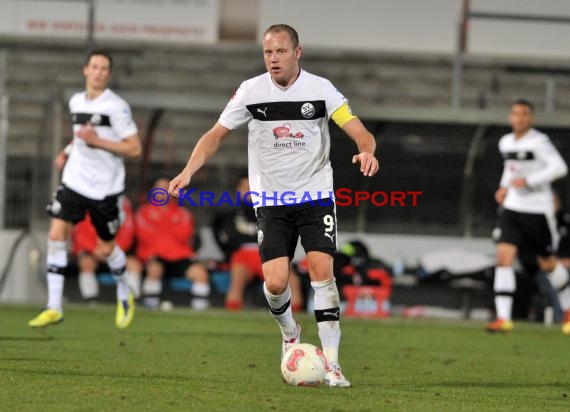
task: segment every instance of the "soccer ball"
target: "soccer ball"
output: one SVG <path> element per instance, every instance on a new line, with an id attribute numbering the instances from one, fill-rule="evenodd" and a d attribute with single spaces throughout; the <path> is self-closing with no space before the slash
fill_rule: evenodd
<path id="1" fill-rule="evenodd" d="M 326 373 L 327 361 L 321 349 L 311 344 L 305 343 L 301 343 L 292 346 L 284 355 L 281 362 L 281 370 L 283 377 L 288 384 L 295 386 L 316 386 L 323 382 Z"/>

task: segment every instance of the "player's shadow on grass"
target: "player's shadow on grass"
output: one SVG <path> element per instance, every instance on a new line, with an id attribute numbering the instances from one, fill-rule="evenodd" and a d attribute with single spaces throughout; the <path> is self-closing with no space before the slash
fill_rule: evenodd
<path id="1" fill-rule="evenodd" d="M 34 337 L 28 336 L 0 336 L 0 341 L 50 341 L 54 339 L 53 337 L 49 336 L 32 336 Z"/>
<path id="2" fill-rule="evenodd" d="M 137 335 L 144 336 L 150 336 L 154 337 L 159 336 L 174 336 L 189 337 L 202 336 L 204 335 L 210 337 L 236 337 L 234 336 L 256 338 L 261 337 L 274 336 L 276 333 L 268 332 L 249 332 L 237 331 L 233 332 L 215 331 L 207 331 L 194 330 L 190 331 L 163 331 L 141 332 L 136 332 Z"/>
<path id="3" fill-rule="evenodd" d="M 11 357 L 1 357 L 0 355 L 0 362 L 2 361 L 6 361 L 27 362 L 63 362 L 66 360 L 60 359 L 36 358 Z"/>
<path id="4" fill-rule="evenodd" d="M 455 388 L 478 389 L 482 388 L 487 389 L 512 389 L 521 388 L 523 389 L 541 387 L 564 388 L 569 388 L 570 384 L 561 382 L 548 383 L 544 382 L 529 382 L 523 383 L 500 381 L 496 381 L 492 382 L 444 382 L 436 384 L 427 384 L 423 386 L 430 387 L 428 386 L 440 388 L 450 387 Z"/>
<path id="5" fill-rule="evenodd" d="M 89 377 L 87 378 L 117 378 L 122 379 L 124 378 L 146 380 L 167 380 L 175 382 L 180 382 L 184 381 L 189 382 L 204 382 L 204 377 L 198 374 L 194 376 L 177 374 L 158 374 L 138 373 L 127 373 L 121 374 L 94 372 L 74 371 L 49 370 L 9 368 L 0 367 L 0 371 L 3 371 L 19 373 L 29 373 L 35 375 L 58 376 Z M 238 383 L 240 382 L 239 378 L 235 378 L 232 382 L 221 375 L 219 380 L 209 377 L 207 381 L 217 383 L 218 382 L 222 384 L 227 383 Z"/>

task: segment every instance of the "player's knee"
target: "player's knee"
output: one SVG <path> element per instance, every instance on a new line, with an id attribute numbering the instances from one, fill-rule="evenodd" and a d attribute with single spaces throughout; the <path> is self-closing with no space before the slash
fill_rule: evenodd
<path id="1" fill-rule="evenodd" d="M 266 290 L 267 288 L 268 292 L 274 295 L 279 295 L 283 293 L 287 289 L 288 283 L 287 278 L 273 277 L 269 277 L 265 279 Z"/>
<path id="2" fill-rule="evenodd" d="M 309 272 L 311 280 L 316 281 L 326 281 L 333 278 L 333 274 L 331 272 L 330 268 L 315 268 Z"/>
<path id="3" fill-rule="evenodd" d="M 52 225 L 52 226 L 49 231 L 48 236 L 48 240 L 55 241 L 65 241 L 66 239 L 66 228 L 65 226 L 57 225 Z"/>
<path id="4" fill-rule="evenodd" d="M 318 281 L 324 281 L 333 278 L 333 261 L 331 256 L 327 254 L 320 252 L 309 252 L 308 257 L 309 269 L 308 267 L 311 280 Z"/>
<path id="5" fill-rule="evenodd" d="M 89 255 L 84 255 L 80 257 L 79 262 L 79 268 L 80 272 L 95 272 L 95 271 L 97 267 L 97 263 L 93 256 Z"/>
<path id="6" fill-rule="evenodd" d="M 496 265 L 499 266 L 512 266 L 514 262 L 514 258 L 513 254 L 507 251 L 503 251 L 499 249 L 497 252 L 496 259 Z"/>
<path id="7" fill-rule="evenodd" d="M 54 241 L 65 241 L 66 239 L 65 235 L 63 234 L 57 233 L 53 233 L 51 230 L 48 235 L 48 239 Z"/>
<path id="8" fill-rule="evenodd" d="M 496 260 L 496 266 L 502 266 L 500 267 L 507 266 L 512 266 L 513 262 L 509 259 L 502 257 L 501 257 L 497 255 Z"/>
<path id="9" fill-rule="evenodd" d="M 197 263 L 190 266 L 187 272 L 186 277 L 195 282 L 202 283 L 206 283 L 209 281 L 207 269 L 201 264 Z"/>
<path id="10" fill-rule="evenodd" d="M 153 261 L 151 261 L 147 263 L 146 268 L 146 277 L 149 279 L 154 280 L 158 280 L 162 278 L 163 272 L 163 267 L 159 262 Z"/>
<path id="11" fill-rule="evenodd" d="M 128 271 L 132 273 L 136 273 L 140 274 L 143 270 L 143 266 L 141 262 L 135 257 L 131 256 L 127 256 L 127 264 L 126 266 Z"/>

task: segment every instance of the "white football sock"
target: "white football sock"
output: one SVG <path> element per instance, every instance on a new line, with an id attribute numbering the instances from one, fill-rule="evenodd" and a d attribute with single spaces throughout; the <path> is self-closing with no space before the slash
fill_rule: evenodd
<path id="1" fill-rule="evenodd" d="M 141 277 L 140 273 L 126 271 L 125 274 L 127 278 L 128 283 L 136 299 L 140 298 L 141 294 Z"/>
<path id="2" fill-rule="evenodd" d="M 160 298 L 162 291 L 162 281 L 159 279 L 153 279 L 145 278 L 142 285 L 143 300 L 145 305 L 150 308 L 156 308 L 160 303 Z"/>
<path id="3" fill-rule="evenodd" d="M 94 299 L 98 297 L 99 293 L 99 285 L 96 276 L 94 272 L 80 272 L 78 281 L 80 293 L 83 299 Z"/>
<path id="4" fill-rule="evenodd" d="M 558 298 L 563 311 L 570 310 L 570 284 L 569 286 L 570 277 L 568 271 L 560 261 L 557 261 L 556 267 L 552 272 L 548 273 L 548 278 L 551 283 L 553 287 L 558 293 Z"/>
<path id="5" fill-rule="evenodd" d="M 160 279 L 153 279 L 145 278 L 143 282 L 142 289 L 142 291 L 144 296 L 157 296 L 161 295 L 162 291 L 162 283 Z"/>
<path id="6" fill-rule="evenodd" d="M 318 328 L 318 333 L 325 357 L 328 363 L 332 365 L 338 364 L 338 354 L 341 334 L 340 325 L 340 301 L 338 291 L 334 277 L 325 281 L 312 281 L 311 286 L 314 290 L 314 310 Z"/>
<path id="7" fill-rule="evenodd" d="M 209 306 L 210 284 L 206 283 L 192 282 L 191 291 L 192 298 L 191 303 L 191 307 L 196 310 L 206 310 Z"/>
<path id="8" fill-rule="evenodd" d="M 48 291 L 48 299 L 47 308 L 56 310 L 62 313 L 62 305 L 64 285 L 65 280 L 64 273 L 67 266 L 67 242 L 63 241 L 48 240 L 47 245 L 47 261 L 48 271 L 47 275 Z"/>
<path id="9" fill-rule="evenodd" d="M 117 284 L 117 299 L 121 301 L 127 300 L 129 295 L 130 291 L 128 280 L 125 274 L 126 262 L 126 256 L 122 249 L 116 244 L 113 250 L 107 259 L 107 263 L 112 273 Z"/>
<path id="10" fill-rule="evenodd" d="M 508 320 L 512 320 L 512 313 L 513 295 L 516 289 L 516 280 L 514 270 L 512 267 L 502 266 L 503 267 L 497 266 L 495 269 L 494 286 L 496 311 L 498 319 Z"/>
<path id="11" fill-rule="evenodd" d="M 561 307 L 563 311 L 567 311 L 570 310 L 570 287 L 566 287 L 561 291 L 558 292 L 558 296 L 560 304 Z"/>
<path id="12" fill-rule="evenodd" d="M 297 336 L 297 328 L 296 323 L 293 317 L 290 303 L 291 295 L 291 291 L 289 285 L 281 295 L 272 295 L 267 289 L 265 282 L 264 281 L 263 288 L 265 296 L 270 308 L 270 314 L 277 322 L 281 330 L 284 340 L 291 340 Z"/>
<path id="13" fill-rule="evenodd" d="M 63 275 L 52 273 L 47 273 L 48 289 L 48 298 L 47 309 L 54 309 L 60 312 L 63 312 L 62 307 L 62 300 L 64 287 L 64 283 L 65 279 Z"/>

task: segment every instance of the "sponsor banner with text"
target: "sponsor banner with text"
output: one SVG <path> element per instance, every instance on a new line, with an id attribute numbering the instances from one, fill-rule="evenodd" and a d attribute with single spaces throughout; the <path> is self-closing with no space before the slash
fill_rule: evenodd
<path id="1" fill-rule="evenodd" d="M 95 39 L 100 40 L 147 42 L 204 43 L 214 43 L 218 40 L 219 26 L 219 0 L 95 0 Z M 88 3 L 79 1 L 4 0 L 0 0 L 0 36 L 65 39 L 83 39 L 87 38 L 88 16 Z"/>

